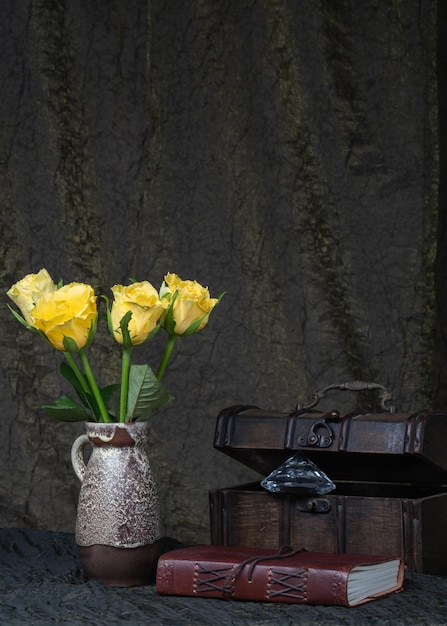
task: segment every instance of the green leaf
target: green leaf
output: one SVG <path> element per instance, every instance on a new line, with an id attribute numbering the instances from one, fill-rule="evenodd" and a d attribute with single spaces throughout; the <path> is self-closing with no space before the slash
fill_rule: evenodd
<path id="1" fill-rule="evenodd" d="M 85 391 L 74 372 L 72 367 L 70 367 L 66 362 L 61 362 L 59 369 L 61 374 L 73 387 L 77 393 L 81 401 L 88 410 L 89 408 L 95 416 L 97 421 L 102 421 L 101 412 L 97 402 L 93 394 Z M 100 389 L 100 393 L 106 407 L 114 394 L 119 388 L 119 384 L 112 384 Z"/>
<path id="2" fill-rule="evenodd" d="M 92 393 L 85 391 L 73 370 L 66 362 L 62 362 L 59 368 L 61 375 L 72 385 L 83 405 L 93 413 L 98 420 L 100 420 L 100 411 L 96 401 Z"/>
<path id="3" fill-rule="evenodd" d="M 209 313 L 205 313 L 202 317 L 198 319 L 194 322 L 183 332 L 181 336 L 185 337 L 190 335 L 198 331 L 199 328 L 202 323 L 209 315 Z"/>
<path id="4" fill-rule="evenodd" d="M 170 402 L 172 398 L 155 376 L 149 365 L 132 365 L 130 369 L 126 422 L 147 420 L 151 413 L 155 410 Z"/>
<path id="5" fill-rule="evenodd" d="M 40 333 L 40 331 L 36 328 L 32 326 L 19 314 L 8 304 L 7 305 L 8 308 L 16 319 L 18 321 L 22 324 L 25 328 L 34 332 Z"/>
<path id="6" fill-rule="evenodd" d="M 119 390 L 120 386 L 119 384 L 112 384 L 100 389 L 100 391 L 101 395 L 106 406 L 106 408 L 108 404 L 113 395 Z"/>
<path id="7" fill-rule="evenodd" d="M 106 303 L 106 313 L 108 329 L 113 338 L 114 335 L 114 331 L 111 316 L 111 311 L 109 307 L 109 298 L 105 295 L 101 295 L 101 297 Z"/>
<path id="8" fill-rule="evenodd" d="M 84 393 L 82 386 L 74 372 L 72 368 L 66 363 L 62 362 L 59 367 L 60 374 L 71 384 L 80 397 Z"/>
<path id="9" fill-rule="evenodd" d="M 175 321 L 173 315 L 173 307 L 176 300 L 178 296 L 178 290 L 173 295 L 163 323 L 165 329 L 169 335 L 174 335 Z M 166 294 L 162 297 L 166 298 L 169 297 L 169 294 Z"/>
<path id="10" fill-rule="evenodd" d="M 90 415 L 83 406 L 79 404 L 67 396 L 61 396 L 54 405 L 45 405 L 41 407 L 52 417 L 66 422 L 87 421 L 91 419 Z"/>
<path id="11" fill-rule="evenodd" d="M 127 311 L 125 315 L 121 319 L 119 324 L 121 331 L 123 339 L 123 346 L 126 348 L 132 348 L 132 342 L 129 331 L 128 327 L 130 320 L 132 316 L 132 311 Z"/>
<path id="12" fill-rule="evenodd" d="M 63 336 L 63 345 L 65 350 L 70 353 L 78 353 L 80 350 L 76 342 L 73 338 L 67 336 Z"/>
<path id="13" fill-rule="evenodd" d="M 95 421 L 103 422 L 101 413 L 101 409 L 100 409 L 96 399 L 95 399 L 94 395 L 83 391 L 79 395 L 79 396 L 85 407 L 89 408 L 95 417 Z"/>

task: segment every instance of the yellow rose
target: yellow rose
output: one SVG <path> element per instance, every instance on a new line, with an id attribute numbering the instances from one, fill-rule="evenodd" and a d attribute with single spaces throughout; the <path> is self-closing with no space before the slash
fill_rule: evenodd
<path id="1" fill-rule="evenodd" d="M 25 320 L 29 325 L 34 326 L 34 320 L 32 312 L 35 305 L 40 298 L 56 290 L 56 286 L 51 277 L 46 269 L 42 269 L 36 274 L 29 274 L 12 286 L 7 292 L 8 297 L 15 303 L 20 310 Z"/>
<path id="2" fill-rule="evenodd" d="M 132 345 L 140 345 L 145 341 L 156 326 L 164 310 L 169 306 L 168 302 L 160 299 L 157 290 L 147 281 L 132 283 L 130 286 L 115 285 L 112 289 L 114 299 L 110 314 L 114 337 L 119 343 L 123 344 L 123 336 L 119 325 L 121 320 L 127 312 L 131 311 L 132 315 L 129 322 L 128 327 Z"/>
<path id="3" fill-rule="evenodd" d="M 38 300 L 32 313 L 35 327 L 43 332 L 54 347 L 62 351 L 66 350 L 63 341 L 65 336 L 74 341 L 79 351 L 88 344 L 96 328 L 97 314 L 96 298 L 92 287 L 86 284 L 73 282 L 42 297 Z"/>
<path id="4" fill-rule="evenodd" d="M 170 273 L 165 276 L 163 284 L 160 291 L 160 296 L 168 300 L 173 301 L 172 318 L 174 324 L 170 326 L 168 315 L 163 318 L 163 324 L 167 331 L 176 335 L 184 335 L 189 329 L 201 319 L 200 323 L 194 332 L 202 330 L 208 322 L 210 313 L 219 301 L 219 299 L 210 297 L 208 288 L 202 286 L 196 281 L 180 279 L 178 275 Z M 175 299 L 173 298 L 177 291 L 177 295 Z"/>

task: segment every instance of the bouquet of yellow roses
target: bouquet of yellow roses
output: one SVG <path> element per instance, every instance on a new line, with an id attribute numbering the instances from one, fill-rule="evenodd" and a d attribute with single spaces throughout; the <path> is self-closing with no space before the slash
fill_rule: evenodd
<path id="1" fill-rule="evenodd" d="M 21 311 L 21 315 L 9 307 L 16 319 L 28 329 L 38 333 L 66 356 L 60 367 L 60 373 L 73 387 L 78 396 L 79 402 L 63 394 L 54 405 L 43 407 L 49 415 L 64 421 L 130 422 L 147 420 L 153 411 L 170 401 L 171 397 L 161 383 L 176 340 L 201 330 L 205 327 L 212 311 L 224 294 L 215 299 L 210 297 L 209 290 L 195 281 L 181 279 L 175 274 L 167 273 L 159 292 L 148 281 L 134 282 L 127 286 L 119 285 L 112 287 L 113 301 L 102 294 L 107 306 L 108 329 L 122 349 L 121 383 L 99 388 L 87 355 L 87 350 L 95 335 L 98 317 L 97 297 L 92 286 L 83 283 L 55 284 L 46 269 L 42 269 L 36 274 L 29 274 L 9 288 L 7 294 Z M 167 334 L 166 346 L 156 374 L 149 365 L 131 364 L 132 349 L 150 340 L 161 327 Z M 120 401 L 114 403 L 116 396 Z"/>

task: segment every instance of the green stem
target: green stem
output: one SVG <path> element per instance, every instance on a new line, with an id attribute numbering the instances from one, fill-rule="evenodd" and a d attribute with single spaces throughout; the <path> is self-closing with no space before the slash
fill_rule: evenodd
<path id="1" fill-rule="evenodd" d="M 125 422 L 126 418 L 127 408 L 128 391 L 129 387 L 129 381 L 131 358 L 132 346 L 128 347 L 123 347 L 122 360 L 121 383 L 120 406 L 120 422 Z"/>
<path id="2" fill-rule="evenodd" d="M 156 377 L 160 381 L 165 371 L 176 341 L 179 336 L 172 334 L 170 334 L 168 339 L 162 359 L 160 363 Z"/>
<path id="3" fill-rule="evenodd" d="M 79 355 L 83 368 L 92 392 L 98 405 L 103 422 L 109 423 L 111 421 L 106 408 L 92 371 L 87 357 L 84 350 L 80 350 Z"/>
<path id="4" fill-rule="evenodd" d="M 82 388 L 84 392 L 89 393 L 90 389 L 86 380 L 71 353 L 67 352 L 63 352 L 66 359 L 74 373 Z"/>

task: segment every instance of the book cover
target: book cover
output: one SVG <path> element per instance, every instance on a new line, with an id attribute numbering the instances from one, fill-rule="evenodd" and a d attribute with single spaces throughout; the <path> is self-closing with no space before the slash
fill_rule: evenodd
<path id="1" fill-rule="evenodd" d="M 288 546 L 277 551 L 264 549 L 203 545 L 174 550 L 161 556 L 158 562 L 156 588 L 159 594 L 243 600 L 328 605 L 355 606 L 401 590 L 404 577 L 404 563 L 401 557 L 376 556 L 356 554 L 339 554 L 294 550 Z"/>

